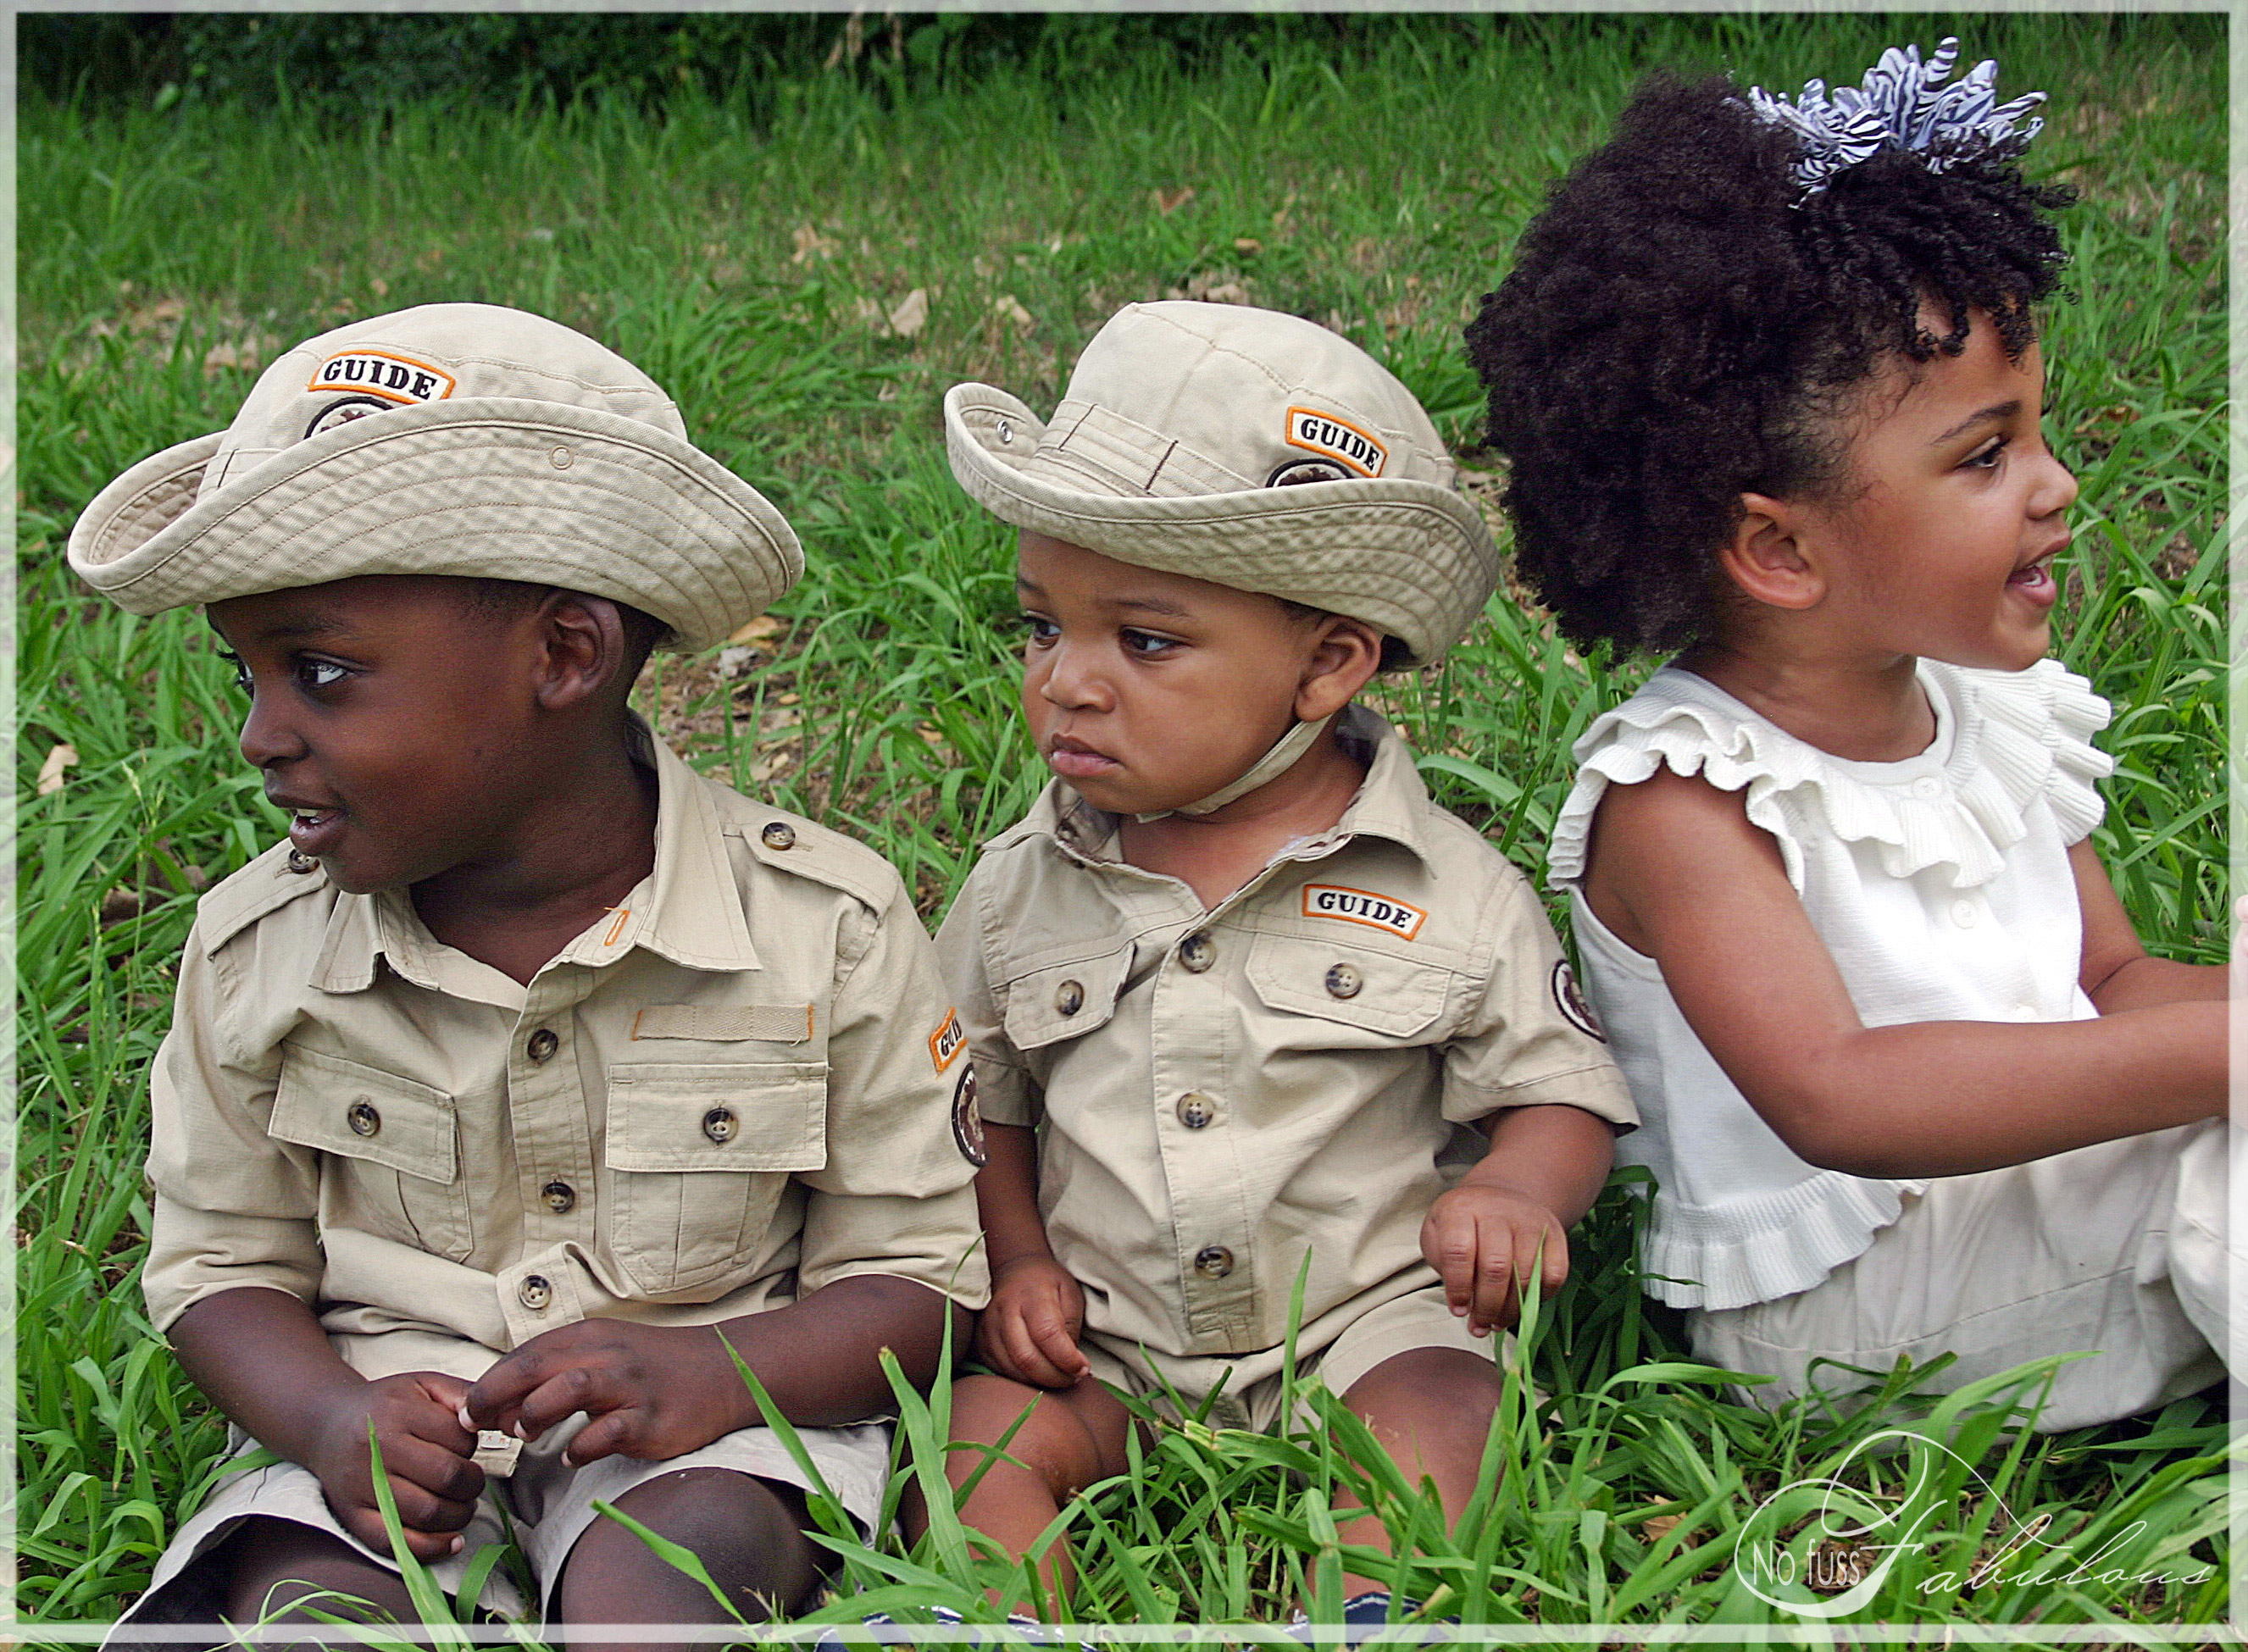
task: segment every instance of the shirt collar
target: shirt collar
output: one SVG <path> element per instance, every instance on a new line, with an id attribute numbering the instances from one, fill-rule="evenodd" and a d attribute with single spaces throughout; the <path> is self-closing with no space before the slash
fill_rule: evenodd
<path id="1" fill-rule="evenodd" d="M 1311 859 L 1333 851 L 1354 837 L 1373 836 L 1395 842 L 1433 867 L 1428 827 L 1433 808 L 1409 747 L 1386 720 L 1363 705 L 1353 703 L 1336 718 L 1335 732 L 1367 766 L 1360 786 L 1334 826 L 1313 839 L 1292 845 L 1279 858 Z M 1058 778 L 1043 791 L 1020 829 L 1052 839 L 1066 854 L 1091 865 L 1119 862 L 1120 817 L 1095 807 Z"/>
<path id="2" fill-rule="evenodd" d="M 710 785 L 642 729 L 634 755 L 655 768 L 658 792 L 655 867 L 608 915 L 565 946 L 554 961 L 600 968 L 641 946 L 688 968 L 729 970 L 760 968 Z M 445 946 L 428 933 L 403 889 L 368 895 L 339 894 L 310 984 L 327 992 L 354 992 L 372 985 L 379 956 L 402 977 L 426 989 L 482 1001 L 492 999 L 497 986 L 476 980 L 477 971 L 505 983 L 507 978 Z"/>

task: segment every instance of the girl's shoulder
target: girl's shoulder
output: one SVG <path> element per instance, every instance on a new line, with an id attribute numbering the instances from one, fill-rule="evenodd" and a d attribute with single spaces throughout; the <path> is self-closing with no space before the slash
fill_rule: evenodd
<path id="1" fill-rule="evenodd" d="M 2094 784 L 2114 766 L 2091 742 L 2111 716 L 2107 703 L 2057 661 L 2046 660 L 2020 673 L 1986 671 L 1922 660 L 1919 673 L 1937 715 L 1938 737 L 1925 752 L 1898 763 L 1859 763 L 1834 757 L 1784 730 L 1705 679 L 1673 667 L 1658 671 L 1637 694 L 1594 721 L 1573 747 L 1580 775 L 1556 821 L 1549 867 L 1557 884 L 1581 879 L 1592 820 L 1608 785 L 1636 785 L 1664 768 L 1744 794 L 1750 820 L 1780 840 L 1792 871 L 1795 843 L 1808 833 L 1880 844 L 1884 871 L 1895 877 L 1947 864 L 1959 886 L 1988 881 L 2029 828 L 2025 816 L 2041 802 L 2069 842 L 2087 833 L 2102 812 Z"/>

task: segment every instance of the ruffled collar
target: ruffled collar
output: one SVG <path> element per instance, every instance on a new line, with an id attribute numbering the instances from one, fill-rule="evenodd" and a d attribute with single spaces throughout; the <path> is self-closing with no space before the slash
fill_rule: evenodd
<path id="1" fill-rule="evenodd" d="M 1977 670 L 1922 659 L 1917 672 L 1937 716 L 1938 736 L 1926 752 L 1895 764 L 1840 759 L 1784 731 L 1707 680 L 1673 666 L 1661 670 L 1633 698 L 1595 721 L 1573 748 L 1581 772 L 1556 826 L 1549 866 L 1557 883 L 1580 879 L 1590 821 L 1606 785 L 1644 781 L 1661 764 L 1729 791 L 1745 790 L 1749 819 L 1785 840 L 1785 815 L 1813 814 L 1841 841 L 1876 843 L 1885 873 L 1902 879 L 1942 866 L 1959 888 L 1989 882 L 2028 829 L 2025 813 L 2040 799 L 2051 807 L 2069 842 L 2087 833 L 2102 812 L 2094 782 L 2113 771 L 2113 760 L 2091 744 L 2091 736 L 2109 722 L 2110 709 L 2083 679 L 2048 659 L 2018 673 Z"/>

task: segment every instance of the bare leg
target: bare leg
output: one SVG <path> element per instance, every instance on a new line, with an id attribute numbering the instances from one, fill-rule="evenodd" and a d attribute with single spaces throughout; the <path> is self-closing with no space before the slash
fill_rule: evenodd
<path id="1" fill-rule="evenodd" d="M 1473 1493 L 1489 1429 L 1503 1392 L 1503 1375 L 1491 1359 L 1458 1348 L 1427 1347 L 1394 1355 L 1353 1384 L 1342 1397 L 1350 1409 L 1366 1422 L 1411 1484 L 1427 1477 L 1436 1487 L 1448 1526 L 1456 1525 Z M 1338 1524 L 1342 1541 L 1389 1550 L 1388 1534 L 1380 1519 L 1368 1514 Z M 1346 1594 L 1388 1587 L 1387 1582 L 1347 1574 Z"/>
<path id="2" fill-rule="evenodd" d="M 1125 1471 L 1129 1414 L 1112 1393 L 1090 1378 L 1068 1389 L 1045 1391 L 998 1376 L 974 1375 L 959 1379 L 954 1386 L 951 1409 L 952 1446 L 945 1470 L 955 1491 L 983 1470 L 974 1490 L 959 1506 L 961 1519 L 1013 1557 L 1023 1557 L 1069 1498 L 1083 1487 Z M 1075 1580 L 1065 1544 L 1056 1543 L 1039 1565 L 1048 1601 L 1060 1603 Z M 916 1492 L 909 1490 L 901 1511 L 908 1536 L 917 1539 L 928 1527 L 927 1511 Z M 1033 1405 L 1035 1409 L 1007 1443 L 1003 1458 L 990 1459 L 976 1446 L 997 1443 Z M 1002 1601 L 994 1594 L 994 1602 L 1011 1611 L 1029 1611 L 1028 1600 Z"/>
<path id="3" fill-rule="evenodd" d="M 370 1603 L 373 1612 L 334 1600 L 313 1600 L 314 1608 L 358 1621 L 415 1622 L 419 1618 L 401 1575 L 364 1556 L 332 1533 L 291 1520 L 252 1516 L 228 1538 L 221 1552 L 230 1573 L 226 1612 L 230 1621 L 243 1627 L 264 1621 L 315 1625 L 315 1634 L 301 1646 L 307 1652 L 330 1645 L 333 1631 L 293 1603 L 327 1591 Z"/>
<path id="4" fill-rule="evenodd" d="M 796 1490 L 723 1468 L 682 1470 L 643 1483 L 615 1500 L 618 1510 L 695 1553 L 744 1618 L 752 1623 L 792 1614 L 821 1580 L 816 1550 L 804 1535 L 805 1507 Z M 601 1518 L 577 1540 L 565 1563 L 554 1598 L 558 1619 L 570 1624 L 722 1623 L 730 1621 L 702 1585 L 663 1560 L 623 1525 Z M 572 1652 L 592 1652 L 600 1643 L 572 1641 Z M 655 1642 L 626 1642 L 631 1652 L 652 1652 Z"/>

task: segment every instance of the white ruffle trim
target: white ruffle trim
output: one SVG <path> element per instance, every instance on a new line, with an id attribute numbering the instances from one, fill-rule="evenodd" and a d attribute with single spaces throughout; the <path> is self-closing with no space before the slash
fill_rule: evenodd
<path id="1" fill-rule="evenodd" d="M 2001 870 L 2005 852 L 2026 835 L 2025 810 L 2040 799 L 2050 807 L 2067 843 L 2085 836 L 2100 818 L 2103 806 L 2094 783 L 2113 771 L 2114 760 L 2091 744 L 2091 737 L 2109 723 L 2111 709 L 2084 679 L 2048 658 L 2018 674 L 1972 669 L 1923 660 L 1918 668 L 1924 687 L 1947 709 L 1954 731 L 1941 790 L 1925 798 L 1906 785 L 1880 785 L 1864 772 L 1884 765 L 1846 763 L 1784 731 L 1705 680 L 1674 668 L 1658 672 L 1631 700 L 1594 721 L 1573 748 L 1581 771 L 1556 824 L 1548 865 L 1557 885 L 1581 878 L 1590 822 L 1607 785 L 1643 782 L 1661 764 L 1731 792 L 1745 789 L 1747 818 L 1789 846 L 1789 813 L 1815 815 L 1840 840 L 1877 842 L 1887 874 L 1906 879 L 1935 866 L 1949 867 L 1952 887 L 1970 888 L 1989 881 Z"/>
<path id="2" fill-rule="evenodd" d="M 1681 1206 L 1659 1192 L 1640 1260 L 1647 1292 L 1669 1306 L 1711 1309 L 1737 1307 L 1791 1295 L 1820 1284 L 1836 1267 L 1866 1252 L 1876 1233 L 1897 1221 L 1904 1196 L 1925 1191 L 1926 1180 L 1870 1181 L 1829 1169 L 1765 1198 L 1715 1210 Z"/>

